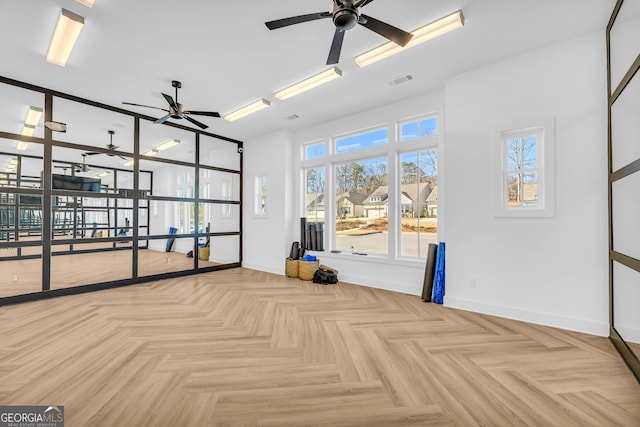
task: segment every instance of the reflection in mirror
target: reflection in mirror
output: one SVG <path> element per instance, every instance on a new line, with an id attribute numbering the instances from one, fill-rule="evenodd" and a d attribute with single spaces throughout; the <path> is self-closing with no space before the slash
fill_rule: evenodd
<path id="1" fill-rule="evenodd" d="M 51 289 L 53 290 L 118 280 L 128 279 L 132 277 L 132 257 L 131 242 L 126 245 L 130 249 L 85 253 L 61 254 L 51 257 Z M 87 251 L 96 249 L 96 243 L 74 243 L 74 251 Z M 60 253 L 56 249 L 57 245 L 53 245 L 53 253 Z"/>
<path id="2" fill-rule="evenodd" d="M 640 214 L 640 173 L 637 172 L 612 183 L 612 208 L 613 249 L 618 252 L 637 259 L 640 259 Z"/>
<path id="3" fill-rule="evenodd" d="M 143 120 L 140 122 L 140 154 L 155 157 L 191 163 L 195 163 L 195 135 L 191 132 L 180 129 Z"/>
<path id="4" fill-rule="evenodd" d="M 238 152 L 237 144 L 203 135 L 200 137 L 200 164 L 203 165 L 234 170 L 240 170 L 240 155 Z"/>
<path id="5" fill-rule="evenodd" d="M 640 112 L 640 73 L 636 75 L 611 107 L 612 145 L 612 154 L 613 172 L 640 158 L 640 143 L 638 143 L 638 135 L 640 135 L 640 120 L 638 120 L 638 112 Z"/>
<path id="6" fill-rule="evenodd" d="M 0 298 L 37 292 L 40 292 L 42 288 L 42 247 L 35 247 L 21 248 L 23 255 L 34 255 L 38 258 L 28 258 L 15 260 L 6 258 L 17 255 L 18 250 L 14 248 L 8 249 L 4 248 L 0 249 L 0 272 Z"/>
<path id="7" fill-rule="evenodd" d="M 41 188 L 41 175 L 43 168 L 43 157 L 42 159 L 43 147 L 41 144 L 31 143 L 27 154 L 20 152 L 16 152 L 9 147 L 12 142 L 5 139 L 0 139 L 0 187 L 25 188 Z M 7 151 L 2 151 L 6 148 L 9 148 Z"/>
<path id="8" fill-rule="evenodd" d="M 66 132 L 54 132 L 53 136 L 55 140 L 85 145 L 107 150 L 129 153 L 133 153 L 134 119 L 132 117 L 105 110 L 62 98 L 54 97 L 53 102 L 53 120 L 67 124 Z M 117 162 L 117 156 L 113 156 L 114 166 Z M 94 154 L 99 157 L 107 157 L 103 155 Z M 111 135 L 109 131 L 115 132 Z M 59 160 L 68 160 L 63 158 Z"/>
<path id="9" fill-rule="evenodd" d="M 139 240 L 140 248 L 138 262 L 138 273 L 139 277 L 148 276 L 158 274 L 190 270 L 194 269 L 194 262 L 193 257 L 187 257 L 188 253 L 194 249 L 194 238 L 177 238 L 175 239 L 162 239 L 150 240 L 148 243 L 148 249 L 141 249 L 146 244 L 145 240 Z"/>
<path id="10" fill-rule="evenodd" d="M 37 92 L 6 84 L 0 82 L 0 97 L 2 104 L 0 107 L 3 123 L 0 129 L 6 132 L 36 137 L 43 138 L 44 134 L 43 128 L 44 118 L 44 94 Z M 21 145 L 19 150 L 26 154 L 30 154 L 28 149 L 33 143 L 26 143 Z M 13 148 L 17 148 L 19 143 L 16 140 L 12 145 Z"/>
<path id="11" fill-rule="evenodd" d="M 236 204 L 206 203 L 200 203 L 200 210 L 202 213 L 202 222 L 206 228 L 208 226 L 211 233 L 233 232 L 240 232 L 240 206 Z"/>
<path id="12" fill-rule="evenodd" d="M 610 33 L 611 53 L 611 77 L 612 91 L 615 91 L 621 80 L 636 58 L 640 49 L 640 3 L 636 0 L 625 0 L 618 14 Z"/>
<path id="13" fill-rule="evenodd" d="M 240 236 L 236 235 L 230 236 L 215 236 L 210 239 L 210 261 L 216 265 L 239 263 L 239 258 Z"/>
<path id="14" fill-rule="evenodd" d="M 640 359 L 640 310 L 638 310 L 638 301 L 640 301 L 640 272 L 635 271 L 621 264 L 614 262 L 613 276 L 614 284 L 614 305 L 613 309 L 614 317 L 614 326 L 616 330 L 634 352 L 636 356 Z"/>
<path id="15" fill-rule="evenodd" d="M 201 198 L 205 199 L 228 200 L 239 201 L 240 175 L 235 173 L 222 172 L 214 170 L 204 169 L 200 169 Z"/>

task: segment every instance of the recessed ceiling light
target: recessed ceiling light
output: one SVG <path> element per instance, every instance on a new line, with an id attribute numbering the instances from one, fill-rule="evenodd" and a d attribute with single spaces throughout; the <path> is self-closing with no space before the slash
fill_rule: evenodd
<path id="1" fill-rule="evenodd" d="M 84 21 L 83 17 L 63 8 L 59 16 L 53 35 L 46 58 L 48 62 L 61 66 L 65 66 L 67 61 L 83 27 Z"/>
<path id="2" fill-rule="evenodd" d="M 355 61 L 360 67 L 364 67 L 378 61 L 422 43 L 435 38 L 448 32 L 464 26 L 464 17 L 461 9 L 453 13 L 428 24 L 413 31 L 413 38 L 404 48 L 392 42 L 387 43 L 377 47 L 356 57 Z"/>
<path id="3" fill-rule="evenodd" d="M 341 70 L 336 67 L 333 67 L 329 69 L 290 86 L 276 93 L 275 97 L 280 100 L 284 100 L 292 97 L 323 84 L 343 76 Z"/>
<path id="4" fill-rule="evenodd" d="M 251 104 L 241 108 L 225 116 L 224 115 L 224 119 L 228 121 L 234 121 L 268 107 L 270 106 L 270 102 L 265 99 L 261 99 Z"/>

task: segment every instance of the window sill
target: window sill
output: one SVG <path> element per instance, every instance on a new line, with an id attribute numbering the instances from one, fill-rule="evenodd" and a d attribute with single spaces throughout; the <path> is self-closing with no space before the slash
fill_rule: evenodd
<path id="1" fill-rule="evenodd" d="M 412 260 L 408 259 L 393 259 L 383 255 L 375 255 L 371 254 L 367 255 L 359 255 L 348 252 L 332 253 L 329 251 L 309 251 L 307 252 L 319 258 L 321 263 L 322 263 L 324 259 L 332 259 L 353 262 L 371 263 L 416 268 L 424 269 L 425 261 L 417 259 Z"/>

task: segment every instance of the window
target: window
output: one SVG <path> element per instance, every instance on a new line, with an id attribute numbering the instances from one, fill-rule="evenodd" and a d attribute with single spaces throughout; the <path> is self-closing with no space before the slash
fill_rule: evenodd
<path id="1" fill-rule="evenodd" d="M 437 214 L 438 210 L 437 191 L 437 147 L 427 150 L 405 153 L 400 156 L 400 190 L 399 210 L 401 221 L 401 257 L 425 257 L 429 243 L 437 243 Z"/>
<path id="2" fill-rule="evenodd" d="M 325 216 L 325 167 L 315 167 L 304 169 L 305 197 L 304 201 L 305 205 L 305 215 L 307 219 L 307 222 L 324 222 Z"/>
<path id="3" fill-rule="evenodd" d="M 424 115 L 418 118 L 398 122 L 388 122 L 385 127 L 376 127 L 356 133 L 343 134 L 322 143 L 314 142 L 301 145 L 301 216 L 306 216 L 308 222 L 324 222 L 325 248 L 348 254 L 365 254 L 373 256 L 364 259 L 380 258 L 397 259 L 417 259 L 425 257 L 428 243 L 437 242 L 437 218 L 438 214 L 437 185 L 438 161 L 437 150 L 440 137 L 437 132 L 437 115 Z M 313 154 L 320 143 L 328 149 L 320 155 Z"/>
<path id="4" fill-rule="evenodd" d="M 221 180 L 221 194 L 223 200 L 231 200 L 232 190 L 231 181 L 227 179 Z M 221 207 L 221 214 L 222 218 L 232 218 L 232 205 L 228 204 L 222 204 Z"/>
<path id="5" fill-rule="evenodd" d="M 377 254 L 388 254 L 388 191 L 388 162 L 387 157 L 376 158 L 343 163 L 335 165 L 335 196 L 334 203 L 336 215 L 335 226 L 335 248 L 339 250 L 362 252 Z"/>
<path id="6" fill-rule="evenodd" d="M 500 176 L 498 180 L 498 197 L 496 197 L 496 216 L 553 216 L 553 124 L 551 120 L 547 125 L 513 130 L 501 131 L 499 139 Z"/>
<path id="7" fill-rule="evenodd" d="M 266 216 L 267 212 L 267 177 L 264 175 L 255 175 L 255 197 L 254 214 L 257 216 Z"/>
<path id="8" fill-rule="evenodd" d="M 341 153 L 364 149 L 388 144 L 388 128 L 376 130 L 369 132 L 350 136 L 338 139 L 335 140 L 336 153 Z"/>
<path id="9" fill-rule="evenodd" d="M 325 142 L 317 143 L 309 144 L 305 145 L 304 154 L 304 159 L 311 159 L 320 158 L 325 156 Z"/>
<path id="10" fill-rule="evenodd" d="M 437 135 L 437 117 L 428 117 L 401 124 L 401 133 L 400 140 L 405 141 Z"/>

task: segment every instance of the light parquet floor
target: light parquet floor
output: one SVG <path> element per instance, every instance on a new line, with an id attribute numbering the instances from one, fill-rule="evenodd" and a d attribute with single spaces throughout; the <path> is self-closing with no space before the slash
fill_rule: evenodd
<path id="1" fill-rule="evenodd" d="M 456 310 L 420 301 L 417 297 L 346 284 L 324 286 L 245 269 L 236 269 L 0 308 L 0 404 L 65 405 L 66 426 L 525 426 L 640 426 L 640 387 L 608 339 Z"/>

